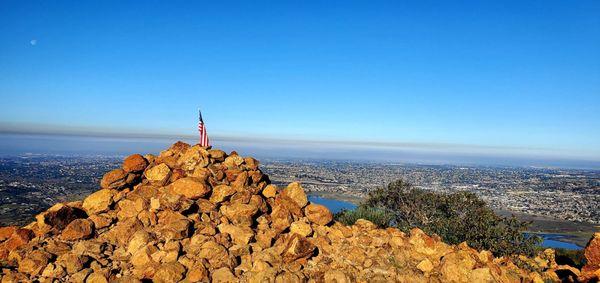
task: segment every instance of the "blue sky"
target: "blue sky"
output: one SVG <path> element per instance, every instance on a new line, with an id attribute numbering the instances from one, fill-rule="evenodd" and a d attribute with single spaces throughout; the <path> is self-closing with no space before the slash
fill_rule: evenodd
<path id="1" fill-rule="evenodd" d="M 257 1 L 213 3 L 194 1 L 3 1 L 0 5 L 0 129 L 71 131 L 117 133 L 196 134 L 196 107 L 202 107 L 209 133 L 214 136 L 298 140 L 368 141 L 375 146 L 385 143 L 464 145 L 480 148 L 505 148 L 506 152 L 540 152 L 568 158 L 600 159 L 600 1 L 419 1 L 409 2 L 349 1 Z"/>

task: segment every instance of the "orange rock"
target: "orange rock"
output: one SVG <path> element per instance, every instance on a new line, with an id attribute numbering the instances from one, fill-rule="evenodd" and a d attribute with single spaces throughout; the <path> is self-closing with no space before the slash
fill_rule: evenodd
<path id="1" fill-rule="evenodd" d="M 174 169 L 173 170 L 170 179 L 171 182 L 175 182 L 175 181 L 185 177 L 185 171 L 181 169 L 176 169 L 178 168 Z"/>
<path id="2" fill-rule="evenodd" d="M 144 170 L 148 165 L 148 162 L 142 155 L 138 154 L 134 154 L 129 156 L 124 160 L 122 167 L 124 171 L 128 173 L 131 172 L 140 172 Z"/>
<path id="3" fill-rule="evenodd" d="M 259 161 L 251 157 L 248 157 L 244 158 L 244 159 L 246 166 L 246 168 L 250 170 L 257 170 L 259 165 Z"/>
<path id="4" fill-rule="evenodd" d="M 102 188 L 107 189 L 120 189 L 127 185 L 127 173 L 122 169 L 115 169 L 105 174 L 102 179 L 100 184 Z"/>
<path id="5" fill-rule="evenodd" d="M 248 184 L 249 184 L 249 180 L 250 180 L 247 172 L 245 171 L 242 172 L 236 176 L 235 180 L 231 183 L 231 185 L 235 190 L 239 191 L 243 191 Z"/>
<path id="6" fill-rule="evenodd" d="M 304 210 L 305 214 L 308 219 L 313 223 L 315 223 L 321 225 L 326 225 L 332 221 L 333 220 L 333 216 L 331 212 L 325 206 L 317 204 L 312 204 L 311 202 Z"/>
<path id="7" fill-rule="evenodd" d="M 584 254 L 588 265 L 596 266 L 600 266 L 600 232 L 598 232 L 594 234 L 594 236 L 590 240 L 587 245 L 584 251 Z"/>
<path id="8" fill-rule="evenodd" d="M 262 195 L 267 198 L 272 198 L 276 196 L 277 190 L 277 186 L 270 184 L 265 187 L 262 192 Z"/>
<path id="9" fill-rule="evenodd" d="M 89 238 L 93 234 L 94 230 L 94 225 L 92 221 L 87 219 L 76 219 L 71 222 L 63 231 L 61 235 L 62 239 L 69 241 Z"/>
<path id="10" fill-rule="evenodd" d="M 155 182 L 162 182 L 166 180 L 170 177 L 171 173 L 171 168 L 170 170 L 169 166 L 164 163 L 161 163 L 145 171 L 145 175 L 148 180 Z"/>
<path id="11" fill-rule="evenodd" d="M 210 187 L 206 183 L 199 179 L 192 177 L 187 177 L 179 179 L 170 185 L 170 189 L 173 193 L 182 195 L 190 199 L 197 199 L 206 195 L 211 191 Z"/>
<path id="12" fill-rule="evenodd" d="M 0 227 L 0 241 L 3 241 L 7 239 L 16 231 L 18 227 L 14 226 L 8 226 L 4 227 Z"/>
<path id="13" fill-rule="evenodd" d="M 304 237 L 297 234 L 288 234 L 286 238 L 284 243 L 285 247 L 282 256 L 284 261 L 288 263 L 301 258 L 305 258 L 311 255 L 314 251 L 316 247 L 309 241 Z"/>
<path id="14" fill-rule="evenodd" d="M 286 196 L 293 200 L 300 208 L 303 208 L 308 202 L 308 200 L 303 188 L 302 187 L 300 183 L 296 182 L 291 182 L 287 187 L 283 189 L 282 193 Z"/>
<path id="15" fill-rule="evenodd" d="M 227 155 L 224 151 L 216 149 L 213 149 L 209 150 L 209 157 L 219 162 L 223 162 Z"/>
<path id="16" fill-rule="evenodd" d="M 32 230 L 21 228 L 17 228 L 8 239 L 4 242 L 0 244 L 0 259 L 6 259 L 6 258 L 10 252 L 20 247 L 25 245 L 35 236 Z"/>
<path id="17" fill-rule="evenodd" d="M 60 230 L 64 229 L 70 222 L 74 220 L 79 218 L 83 218 L 87 217 L 86 212 L 79 208 L 69 206 L 61 204 L 60 205 L 56 205 L 44 212 L 36 216 L 38 227 L 47 231 L 53 228 Z"/>
<path id="18" fill-rule="evenodd" d="M 184 152 L 189 148 L 191 147 L 190 145 L 186 143 L 181 141 L 178 141 L 172 145 L 169 149 L 175 153 L 180 154 Z"/>

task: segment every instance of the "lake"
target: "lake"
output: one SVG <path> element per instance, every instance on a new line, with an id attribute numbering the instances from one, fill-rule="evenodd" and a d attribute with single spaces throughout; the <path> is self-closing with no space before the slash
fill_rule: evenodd
<path id="1" fill-rule="evenodd" d="M 573 243 L 563 241 L 570 237 L 568 236 L 559 234 L 541 233 L 537 233 L 538 236 L 542 237 L 543 241 L 541 245 L 542 247 L 553 248 L 560 248 L 574 250 L 578 250 L 583 248 Z M 326 198 L 321 197 L 313 195 L 309 195 L 308 198 L 311 202 L 323 205 L 329 208 L 332 213 L 336 213 L 344 209 L 348 209 L 348 210 L 356 208 L 356 205 L 352 203 L 344 201 Z"/>
<path id="2" fill-rule="evenodd" d="M 346 209 L 350 210 L 356 208 L 356 205 L 352 203 L 344 201 L 337 200 L 325 198 L 313 195 L 309 195 L 308 200 L 313 203 L 320 204 L 326 206 L 332 213 L 336 213 L 341 211 L 342 209 Z"/>
<path id="3" fill-rule="evenodd" d="M 567 235 L 558 234 L 544 233 L 537 233 L 536 235 L 542 237 L 543 241 L 541 245 L 542 247 L 555 248 L 560 248 L 572 250 L 578 250 L 583 249 L 583 248 L 575 244 L 568 242 L 564 241 L 564 240 L 569 238 L 569 236 Z"/>

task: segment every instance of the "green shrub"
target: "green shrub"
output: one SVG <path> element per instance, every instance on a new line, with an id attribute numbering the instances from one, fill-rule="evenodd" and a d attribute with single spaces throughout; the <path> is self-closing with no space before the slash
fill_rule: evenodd
<path id="1" fill-rule="evenodd" d="M 491 208 L 474 194 L 469 192 L 459 192 L 447 194 L 438 193 L 414 188 L 412 185 L 399 179 L 385 187 L 377 189 L 370 193 L 363 206 L 378 210 L 383 210 L 389 217 L 389 225 L 394 226 L 404 231 L 408 231 L 412 228 L 417 227 L 430 234 L 434 233 L 440 236 L 447 243 L 456 244 L 466 241 L 472 248 L 489 250 L 497 256 L 517 254 L 533 255 L 536 247 L 540 243 L 540 238 L 536 236 L 527 237 L 523 233 L 530 223 L 522 222 L 514 217 L 507 218 L 496 215 Z"/>
<path id="2" fill-rule="evenodd" d="M 334 216 L 336 220 L 346 225 L 352 225 L 359 219 L 364 219 L 370 221 L 379 227 L 382 228 L 388 227 L 391 219 L 391 215 L 384 210 L 371 207 L 360 206 L 353 210 L 343 210 L 335 214 Z"/>

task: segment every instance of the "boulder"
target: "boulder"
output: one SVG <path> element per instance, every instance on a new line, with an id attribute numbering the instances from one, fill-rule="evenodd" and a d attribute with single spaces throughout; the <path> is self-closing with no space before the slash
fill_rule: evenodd
<path id="1" fill-rule="evenodd" d="M 96 214 L 102 212 L 108 211 L 113 203 L 113 198 L 117 192 L 110 189 L 102 189 L 95 192 L 90 195 L 86 198 L 84 200 L 82 205 L 84 210 L 86 211 L 88 215 Z"/>
<path id="2" fill-rule="evenodd" d="M 238 167 L 243 164 L 244 160 L 243 158 L 236 154 L 232 154 L 225 158 L 225 159 L 223 162 L 224 165 L 229 169 Z"/>
<path id="3" fill-rule="evenodd" d="M 118 190 L 126 186 L 127 184 L 127 180 L 128 174 L 124 170 L 119 168 L 120 169 L 115 169 L 105 174 L 102 179 L 100 184 L 103 189 L 114 189 Z"/>
<path id="4" fill-rule="evenodd" d="M 56 264 L 61 267 L 65 270 L 67 274 L 73 274 L 78 272 L 83 269 L 85 262 L 83 259 L 83 257 L 70 252 L 59 256 L 56 260 Z"/>
<path id="5" fill-rule="evenodd" d="M 316 224 L 321 225 L 326 225 L 332 221 L 333 220 L 333 216 L 332 214 L 327 207 L 318 204 L 314 204 L 310 203 L 304 210 L 304 212 L 309 221 Z"/>
<path id="6" fill-rule="evenodd" d="M 220 162 L 224 161 L 227 155 L 226 154 L 224 151 L 216 149 L 210 149 L 212 150 L 208 150 L 210 158 L 218 162 Z"/>
<path id="7" fill-rule="evenodd" d="M 246 204 L 238 202 L 221 206 L 220 210 L 223 215 L 228 218 L 231 222 L 235 224 L 239 224 L 248 226 L 252 224 L 252 218 L 259 208 L 251 204 Z"/>
<path id="8" fill-rule="evenodd" d="M 245 167 L 249 170 L 257 170 L 259 166 L 259 161 L 251 157 L 248 157 L 244 158 Z"/>
<path id="9" fill-rule="evenodd" d="M 19 227 L 15 226 L 8 226 L 4 227 L 0 227 L 0 242 L 3 241 L 4 241 L 10 237 Z"/>
<path id="10" fill-rule="evenodd" d="M 464 251 L 460 251 L 455 253 L 451 253 L 445 256 L 442 260 L 440 270 L 442 279 L 447 282 L 467 282 L 471 275 L 471 271 L 473 270 L 476 265 L 476 261 L 468 252 Z"/>
<path id="11" fill-rule="evenodd" d="M 37 275 L 41 273 L 46 267 L 52 255 L 44 251 L 40 250 L 36 250 L 27 254 L 25 258 L 19 261 L 18 271 L 24 273 L 31 275 Z"/>
<path id="12" fill-rule="evenodd" d="M 276 205 L 278 206 L 274 206 L 270 216 L 272 222 L 271 226 L 276 230 L 279 231 L 283 231 L 288 228 L 291 224 L 292 222 L 292 216 L 290 212 L 285 206 L 281 205 Z"/>
<path id="13" fill-rule="evenodd" d="M 128 218 L 130 219 L 125 219 L 118 222 L 107 231 L 101 235 L 101 239 L 105 241 L 114 245 L 126 246 L 129 240 L 134 233 L 139 230 L 143 228 L 141 221 L 135 218 Z"/>
<path id="14" fill-rule="evenodd" d="M 151 235 L 146 231 L 144 230 L 137 230 L 132 236 L 129 242 L 127 247 L 127 251 L 131 254 L 133 254 L 140 249 L 148 245 L 149 243 L 152 239 Z"/>
<path id="15" fill-rule="evenodd" d="M 600 232 L 596 232 L 593 236 L 588 243 L 584 251 L 584 255 L 586 259 L 587 263 L 587 265 L 596 266 L 600 267 Z"/>
<path id="16" fill-rule="evenodd" d="M 579 275 L 579 280 L 583 282 L 591 282 L 600 281 L 600 232 L 596 232 L 593 236 L 588 243 L 584 251 L 584 256 L 586 260 L 586 265 L 582 268 L 580 277 Z"/>
<path id="17" fill-rule="evenodd" d="M 219 185 L 213 188 L 213 190 L 209 200 L 213 203 L 217 204 L 222 202 L 228 197 L 232 195 L 236 192 L 236 190 L 230 186 L 226 185 Z"/>
<path id="18" fill-rule="evenodd" d="M 99 272 L 94 272 L 87 277 L 85 282 L 88 283 L 108 283 L 108 281 L 105 276 L 105 275 Z"/>
<path id="19" fill-rule="evenodd" d="M 186 268 L 181 264 L 177 262 L 171 262 L 173 263 L 161 264 L 157 270 L 153 277 L 153 281 L 159 283 L 165 283 L 178 282 L 183 279 L 186 271 Z"/>
<path id="20" fill-rule="evenodd" d="M 211 278 L 212 282 L 217 283 L 234 283 L 239 282 L 239 279 L 234 276 L 232 272 L 228 268 L 224 267 L 218 269 L 213 272 Z"/>
<path id="21" fill-rule="evenodd" d="M 297 234 L 291 234 L 286 237 L 283 244 L 284 246 L 284 251 L 282 255 L 283 260 L 288 263 L 302 258 L 306 258 L 313 254 L 315 247 L 313 244 L 304 237 Z"/>
<path id="22" fill-rule="evenodd" d="M 152 182 L 163 182 L 167 180 L 170 177 L 171 173 L 171 169 L 166 164 L 162 163 L 157 165 L 156 165 L 145 171 L 145 175 L 148 180 Z"/>
<path id="23" fill-rule="evenodd" d="M 290 198 L 301 208 L 303 208 L 308 202 L 308 200 L 303 188 L 302 187 L 299 182 L 294 182 L 290 184 L 283 190 L 283 194 Z"/>
<path id="24" fill-rule="evenodd" d="M 217 226 L 221 233 L 228 233 L 235 243 L 242 245 L 248 244 L 250 240 L 254 237 L 254 232 L 250 227 L 244 226 L 237 226 L 229 224 L 221 224 Z"/>
<path id="25" fill-rule="evenodd" d="M 112 224 L 113 218 L 108 215 L 92 215 L 87 219 L 89 219 L 94 223 L 94 227 L 97 229 L 99 229 L 107 227 Z"/>
<path id="26" fill-rule="evenodd" d="M 421 270 L 422 272 L 427 273 L 431 272 L 434 268 L 433 263 L 427 258 L 423 260 L 417 265 L 417 269 Z"/>
<path id="27" fill-rule="evenodd" d="M 209 186 L 201 180 L 197 178 L 193 177 L 187 177 L 179 179 L 170 185 L 170 189 L 173 193 L 182 195 L 190 199 L 197 199 L 202 197 L 208 194 L 211 190 Z"/>
<path id="28" fill-rule="evenodd" d="M 127 173 L 134 172 L 141 172 L 145 170 L 148 165 L 148 161 L 142 155 L 138 154 L 133 154 L 124 159 L 124 161 L 122 165 L 123 170 Z"/>
<path id="29" fill-rule="evenodd" d="M 178 141 L 172 145 L 169 149 L 172 153 L 179 155 L 181 154 L 191 147 L 189 144 L 181 141 Z"/>
<path id="30" fill-rule="evenodd" d="M 38 228 L 45 231 L 52 229 L 62 230 L 72 221 L 79 218 L 86 218 L 87 216 L 86 212 L 79 208 L 66 205 L 62 204 L 59 204 L 52 207 L 45 212 L 38 214 L 36 217 Z"/>
<path id="31" fill-rule="evenodd" d="M 209 155 L 208 151 L 198 145 L 196 145 L 187 149 L 180 157 L 177 162 L 178 166 L 182 169 L 186 171 L 192 171 L 197 168 L 201 168 L 206 167 L 209 163 L 208 155 Z"/>
<path id="32" fill-rule="evenodd" d="M 190 220 L 183 215 L 177 212 L 169 210 L 159 212 L 158 217 L 158 224 L 156 228 L 157 234 L 167 240 L 176 239 L 174 240 L 182 239 L 188 236 L 190 229 Z"/>
<path id="33" fill-rule="evenodd" d="M 76 219 L 71 222 L 62 232 L 61 237 L 64 240 L 71 241 L 90 238 L 93 234 L 94 230 L 94 225 L 92 221 L 87 219 Z"/>
<path id="34" fill-rule="evenodd" d="M 263 189 L 262 194 L 264 197 L 269 198 L 274 198 L 277 192 L 277 188 L 275 185 L 271 184 L 269 184 Z"/>
<path id="35" fill-rule="evenodd" d="M 49 263 L 44 269 L 41 274 L 42 277 L 51 278 L 56 278 L 56 279 L 64 277 L 66 273 L 63 267 L 55 265 L 54 263 Z"/>
<path id="36" fill-rule="evenodd" d="M 297 221 L 290 224 L 290 232 L 293 233 L 297 234 L 301 236 L 306 237 L 311 235 L 313 231 L 310 225 L 304 221 Z"/>
<path id="37" fill-rule="evenodd" d="M 193 282 L 208 281 L 208 271 L 201 263 L 197 262 L 196 262 L 191 265 L 191 268 L 188 268 L 188 272 L 185 279 L 186 282 Z"/>
<path id="38" fill-rule="evenodd" d="M 10 252 L 28 244 L 31 239 L 35 236 L 33 232 L 29 229 L 21 228 L 17 228 L 13 233 L 8 239 L 0 244 L 0 259 L 5 259 Z"/>
<path id="39" fill-rule="evenodd" d="M 153 245 L 148 244 L 132 253 L 130 260 L 130 263 L 137 269 L 142 269 L 147 266 L 153 263 L 155 263 L 152 258 L 151 255 L 156 252 L 158 252 L 158 248 Z"/>

